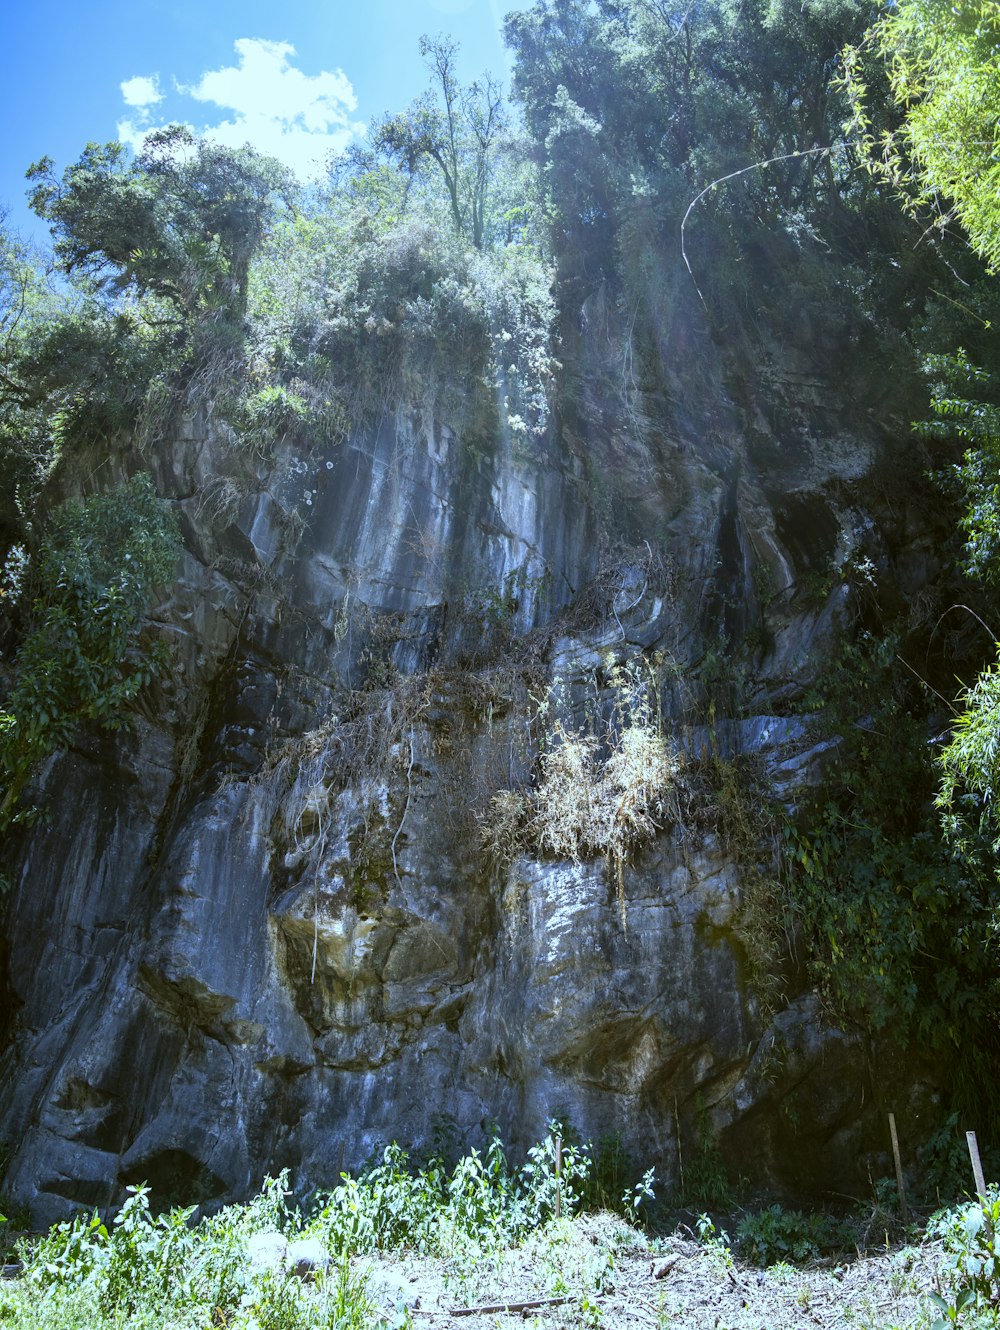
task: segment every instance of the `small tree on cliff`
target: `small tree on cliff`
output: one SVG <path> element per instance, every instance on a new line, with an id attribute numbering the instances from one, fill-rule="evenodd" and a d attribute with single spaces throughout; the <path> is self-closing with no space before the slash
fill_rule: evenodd
<path id="1" fill-rule="evenodd" d="M 81 722 L 95 722 L 107 730 L 123 727 L 128 717 L 123 708 L 165 663 L 163 648 L 145 639 L 141 620 L 150 605 L 155 588 L 169 579 L 180 550 L 176 518 L 156 495 L 149 477 L 139 474 L 124 485 L 80 501 L 70 501 L 54 511 L 34 557 L 8 558 L 0 593 L 6 598 L 29 598 L 28 630 L 14 662 L 13 684 L 0 711 L 0 831 L 5 830 L 15 816 L 22 789 L 46 756 L 68 744 Z"/>

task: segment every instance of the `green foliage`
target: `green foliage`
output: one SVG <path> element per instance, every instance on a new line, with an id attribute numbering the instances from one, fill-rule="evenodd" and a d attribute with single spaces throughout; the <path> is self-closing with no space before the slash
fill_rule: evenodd
<path id="1" fill-rule="evenodd" d="M 0 1288 L 0 1318 L 18 1327 L 91 1325 L 186 1326 L 224 1325 L 265 1330 L 315 1330 L 336 1325 L 339 1330 L 361 1330 L 371 1323 L 372 1310 L 360 1281 L 342 1260 L 314 1286 L 279 1273 L 252 1273 L 247 1258 L 247 1240 L 255 1233 L 276 1230 L 294 1233 L 297 1219 L 286 1207 L 287 1176 L 267 1180 L 261 1193 L 247 1205 L 229 1207 L 195 1225 L 192 1206 L 155 1214 L 147 1187 L 129 1187 L 127 1199 L 113 1221 L 105 1224 L 97 1214 L 61 1223 L 35 1243 L 22 1243 L 23 1277 Z"/>
<path id="2" fill-rule="evenodd" d="M 1000 56 L 1000 9 L 994 0 L 967 0 L 957 5 L 945 0 L 899 0 L 887 7 L 865 37 L 864 46 L 850 53 L 848 73 L 856 108 L 856 123 L 864 132 L 873 170 L 893 182 L 913 209 L 933 209 L 944 226 L 953 209 L 975 249 L 995 271 L 1000 265 Z M 902 114 L 899 124 L 879 132 L 870 125 L 864 57 L 867 49 L 883 62 L 892 95 Z"/>
<path id="3" fill-rule="evenodd" d="M 838 102 L 828 85 L 841 46 L 861 30 L 871 7 L 844 0 L 802 5 L 775 0 L 734 3 L 729 0 L 677 7 L 640 0 L 600 0 L 589 6 L 562 0 L 541 0 L 531 8 L 508 16 L 505 35 L 516 56 L 514 88 L 535 141 L 544 147 L 551 208 L 566 269 L 593 278 L 613 272 L 617 235 L 636 221 L 648 255 L 669 250 L 676 256 L 676 227 L 690 199 L 713 180 L 777 157 L 767 170 L 752 170 L 719 194 L 724 227 L 744 227 L 743 243 L 759 229 L 782 228 L 791 213 L 828 205 L 844 188 L 846 163 L 826 148 L 834 143 Z"/>
<path id="4" fill-rule="evenodd" d="M 965 570 L 970 577 L 994 588 L 1000 576 L 1000 407 L 996 405 L 997 389 L 993 374 L 977 365 L 961 347 L 957 352 L 929 357 L 926 368 L 933 381 L 932 418 L 914 426 L 919 435 L 947 442 L 955 439 L 967 446 L 962 462 L 952 472 L 964 494 Z M 949 868 L 982 879 L 994 876 L 1000 857 L 1000 816 L 996 803 L 1000 770 L 997 746 L 1000 725 L 1000 665 L 987 665 L 956 699 L 949 737 L 938 753 L 940 779 L 936 800 L 944 835 L 954 854 Z M 977 930 L 959 938 L 964 948 L 981 948 L 983 955 L 995 956 L 998 937 L 996 910 L 984 910 Z"/>
<path id="5" fill-rule="evenodd" d="M 957 1323 L 959 1315 L 967 1311 L 991 1310 L 995 1316 L 1000 1303 L 1000 1248 L 998 1244 L 998 1226 L 1000 1222 L 1000 1192 L 990 1187 L 988 1195 L 971 1204 L 936 1214 L 928 1226 L 928 1236 L 941 1239 L 946 1256 L 940 1270 L 938 1291 L 929 1292 L 928 1297 L 939 1317 L 934 1321 L 931 1330 L 943 1330 Z"/>
<path id="6" fill-rule="evenodd" d="M 488 239 L 490 193 L 496 171 L 496 160 L 509 123 L 500 89 L 490 74 L 464 88 L 456 76 L 457 43 L 445 38 L 431 39 L 425 36 L 420 40 L 420 50 L 432 75 L 432 88 L 403 113 L 384 117 L 372 126 L 371 149 L 355 154 L 359 163 L 368 168 L 382 155 L 405 170 L 412 181 L 427 161 L 445 189 L 451 223 L 456 233 L 481 250 Z"/>
<path id="7" fill-rule="evenodd" d="M 150 383 L 169 370 L 163 355 L 151 354 L 153 338 L 139 336 L 132 316 L 110 317 L 107 310 L 70 292 L 57 290 L 41 257 L 0 228 L 0 471 L 5 481 L 0 498 L 0 523 L 21 532 L 33 514 L 38 495 L 63 451 L 92 441 L 100 435 L 112 435 L 134 419 L 137 404 L 147 395 Z"/>
<path id="8" fill-rule="evenodd" d="M 66 745 L 81 722 L 93 722 L 111 730 L 127 723 L 126 705 L 165 663 L 163 650 L 144 642 L 140 624 L 156 587 L 168 580 L 179 552 L 176 521 L 155 494 L 148 476 L 138 475 L 124 485 L 80 501 L 71 501 L 56 510 L 34 559 L 27 590 L 32 597 L 28 630 L 15 659 L 13 684 L 0 716 L 0 769 L 4 790 L 0 813 L 0 825 L 11 822 L 23 786 L 45 756 Z"/>
<path id="9" fill-rule="evenodd" d="M 997 802 L 1000 785 L 1000 662 L 982 672 L 973 684 L 960 697 L 961 710 L 954 721 L 948 743 L 940 752 L 942 778 L 936 802 L 944 814 L 945 827 L 954 844 L 975 851 L 969 834 L 988 837 L 994 857 L 1000 856 L 1000 809 Z"/>
<path id="10" fill-rule="evenodd" d="M 195 137 L 189 129 L 175 125 L 148 135 L 142 154 L 132 160 L 121 143 L 89 144 L 79 160 L 57 179 L 51 159 L 45 158 L 31 167 L 27 175 L 34 185 L 30 201 L 35 212 L 52 225 L 58 256 L 69 273 L 81 273 L 116 295 L 128 292 L 159 297 L 181 315 L 226 314 L 239 319 L 245 310 L 250 262 L 260 246 L 278 200 L 291 201 L 293 191 L 290 174 L 276 162 L 248 148 L 229 149 Z"/>
<path id="11" fill-rule="evenodd" d="M 251 381 L 237 379 L 232 391 L 219 402 L 219 412 L 233 425 L 242 446 L 262 458 L 272 458 L 275 446 L 287 439 L 298 441 L 306 448 L 332 447 L 342 442 L 348 427 L 348 417 L 336 391 L 321 381 L 314 383 L 296 379 L 294 389 L 278 384 L 256 388 Z"/>
<path id="12" fill-rule="evenodd" d="M 725 1210 L 731 1208 L 735 1201 L 734 1189 L 728 1177 L 717 1137 L 713 1130 L 708 1110 L 698 1103 L 696 1117 L 697 1139 L 694 1151 L 682 1161 L 680 1183 L 674 1198 L 675 1203 L 687 1209 L 700 1210 L 704 1209 Z"/>
<path id="13" fill-rule="evenodd" d="M 963 348 L 951 353 L 928 356 L 924 370 L 932 382 L 931 419 L 914 423 L 913 429 L 918 436 L 946 442 L 956 440 L 967 447 L 962 461 L 952 472 L 964 495 L 966 507 L 961 523 L 967 538 L 965 553 L 966 570 L 970 577 L 994 584 L 1000 579 L 1000 406 L 996 401 L 998 391 L 994 375 L 975 363 Z"/>
<path id="14" fill-rule="evenodd" d="M 446 1254 L 462 1245 L 489 1249 L 518 1241 L 554 1216 L 558 1200 L 560 1211 L 565 1217 L 609 1200 L 605 1191 L 595 1186 L 594 1156 L 589 1144 L 575 1143 L 567 1130 L 552 1121 L 547 1136 L 531 1148 L 521 1170 L 512 1169 L 501 1142 L 494 1136 L 484 1154 L 474 1149 L 450 1167 L 438 1156 L 418 1168 L 399 1145 L 387 1146 L 380 1161 L 356 1179 L 345 1175 L 341 1184 L 322 1199 L 306 1230 L 321 1237 L 331 1249 L 366 1253 L 405 1245 L 420 1252 Z M 644 1202 L 652 1198 L 652 1170 L 612 1199 L 613 1206 L 635 1220 Z M 561 1140 L 557 1170 L 557 1137 Z"/>
<path id="15" fill-rule="evenodd" d="M 63 456 L 95 444 L 106 445 L 137 425 L 144 405 L 154 402 L 162 379 L 168 382 L 182 362 L 176 348 L 158 331 L 127 309 L 112 315 L 97 302 L 86 302 L 59 318 L 38 324 L 24 337 L 12 371 L 22 386 L 20 393 L 9 397 L 0 420 L 0 431 L 9 435 L 28 432 L 37 439 L 36 447 L 47 450 L 49 468 Z"/>
<path id="16" fill-rule="evenodd" d="M 737 1234 L 741 1254 L 755 1265 L 772 1266 L 780 1262 L 798 1264 L 817 1259 L 826 1251 L 851 1245 L 851 1234 L 847 1226 L 826 1215 L 818 1213 L 806 1214 L 774 1204 L 763 1211 L 745 1216 L 738 1225 Z"/>
<path id="17" fill-rule="evenodd" d="M 433 207 L 414 194 L 397 197 L 389 166 L 376 169 L 356 162 L 352 169 L 343 168 L 328 192 L 293 217 L 276 224 L 251 272 L 250 303 L 255 359 L 266 358 L 287 389 L 310 398 L 310 393 L 339 402 L 349 418 L 356 419 L 402 397 L 422 398 L 431 377 L 447 389 L 457 357 L 464 367 L 461 404 L 468 438 L 477 428 L 494 437 L 506 426 L 517 440 L 526 441 L 546 428 L 553 368 L 552 347 L 554 316 L 550 270 L 528 245 L 493 245 L 480 251 L 438 217 Z"/>
<path id="18" fill-rule="evenodd" d="M 841 1019 L 856 1020 L 873 1032 L 890 1028 L 900 1042 L 922 1048 L 948 1069 L 954 1103 L 970 1107 L 992 1083 L 1000 998 L 994 937 L 995 875 L 973 845 L 961 854 L 945 841 L 932 813 L 936 770 L 927 744 L 922 700 L 912 692 L 912 676 L 896 662 L 897 642 L 889 636 L 851 644 L 827 670 L 820 734 L 841 736 L 821 789 L 801 803 L 796 820 L 783 829 L 783 854 L 792 929 L 805 941 L 810 974 L 827 995 Z"/>

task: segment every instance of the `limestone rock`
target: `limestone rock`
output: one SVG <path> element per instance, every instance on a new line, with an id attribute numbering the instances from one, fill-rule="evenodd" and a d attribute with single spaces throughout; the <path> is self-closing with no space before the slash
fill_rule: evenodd
<path id="1" fill-rule="evenodd" d="M 798 974 L 785 1012 L 763 1013 L 741 931 L 743 885 L 738 861 L 710 825 L 663 815 L 658 836 L 612 872 L 603 856 L 558 860 L 513 843 L 505 860 L 485 854 L 480 833 L 495 794 L 532 795 L 544 722 L 580 726 L 613 712 L 620 671 L 656 662 L 663 727 L 684 758 L 754 756 L 783 802 L 821 775 L 830 750 L 813 744 L 800 712 L 820 656 L 852 612 L 839 585 L 806 596 L 805 583 L 861 543 L 899 546 L 900 595 L 917 589 L 928 560 L 857 507 L 883 440 L 861 411 L 833 394 L 822 418 L 789 375 L 775 420 L 825 420 L 786 439 L 760 415 L 742 418 L 706 330 L 691 330 L 664 361 L 662 390 L 622 408 L 608 356 L 610 301 L 596 293 L 566 340 L 580 384 L 575 413 L 524 449 L 462 410 L 463 393 L 430 381 L 331 448 L 282 442 L 266 465 L 245 462 L 225 524 L 199 496 L 234 472 L 233 445 L 206 402 L 192 408 L 150 463 L 183 515 L 186 559 L 154 626 L 173 651 L 173 667 L 129 730 L 87 735 L 47 767 L 35 792 L 49 813 L 14 849 L 0 939 L 0 1137 L 12 1150 L 3 1186 L 43 1224 L 79 1209 L 114 1207 L 128 1182 L 149 1181 L 157 1201 L 221 1205 L 287 1165 L 302 1188 L 333 1185 L 393 1138 L 421 1149 L 447 1124 L 469 1146 L 494 1122 L 515 1151 L 540 1138 L 553 1114 L 566 1114 L 586 1139 L 617 1134 L 625 1151 L 669 1185 L 707 1124 L 734 1173 L 801 1192 L 862 1176 L 881 1139 L 868 1057 L 855 1039 L 830 1027 Z M 727 668 L 741 687 L 741 706 L 693 714 L 692 702 Z"/>
<path id="2" fill-rule="evenodd" d="M 274 1230 L 255 1234 L 248 1240 L 246 1249 L 250 1273 L 282 1273 L 292 1267 L 289 1252 L 289 1243 L 283 1234 Z"/>

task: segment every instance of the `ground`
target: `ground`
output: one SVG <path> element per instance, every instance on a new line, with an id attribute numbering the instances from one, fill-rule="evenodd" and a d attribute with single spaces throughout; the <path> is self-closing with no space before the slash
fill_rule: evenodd
<path id="1" fill-rule="evenodd" d="M 479 1249 L 440 1260 L 396 1254 L 357 1264 L 370 1267 L 369 1288 L 392 1322 L 401 1302 L 409 1307 L 414 1330 L 476 1330 L 526 1323 L 536 1326 L 587 1326 L 621 1330 L 648 1326 L 674 1330 L 792 1330 L 797 1327 L 878 1330 L 919 1323 L 941 1254 L 938 1245 L 887 1247 L 877 1254 L 824 1260 L 799 1269 L 783 1263 L 763 1270 L 741 1263 L 718 1240 L 704 1243 L 682 1228 L 669 1237 L 652 1238 L 627 1226 L 615 1216 L 600 1214 L 548 1225 L 531 1236 L 522 1247 L 485 1257 Z M 544 1304 L 505 1314 L 496 1307 L 533 1302 Z"/>

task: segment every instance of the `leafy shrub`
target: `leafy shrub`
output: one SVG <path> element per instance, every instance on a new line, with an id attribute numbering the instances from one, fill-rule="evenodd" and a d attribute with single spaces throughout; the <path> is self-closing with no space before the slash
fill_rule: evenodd
<path id="1" fill-rule="evenodd" d="M 942 1315 L 933 1325 L 932 1330 L 941 1330 L 957 1321 L 958 1315 L 965 1310 L 992 1309 L 995 1314 L 1000 1307 L 1000 1246 L 997 1241 L 1000 1222 L 1000 1190 L 991 1186 L 987 1196 L 973 1203 L 938 1213 L 928 1225 L 928 1236 L 940 1238 L 944 1246 L 945 1257 L 939 1276 L 939 1289 L 929 1294 L 931 1302 Z"/>
<path id="2" fill-rule="evenodd" d="M 331 386 L 323 381 L 307 383 L 297 379 L 294 387 L 272 384 L 256 389 L 248 384 L 232 403 L 223 403 L 222 412 L 234 427 L 243 445 L 261 457 L 270 456 L 276 444 L 291 436 L 305 439 L 309 444 L 339 442 L 346 432 L 348 421 L 336 391 L 326 391 Z"/>
<path id="3" fill-rule="evenodd" d="M 484 1153 L 474 1149 L 458 1160 L 450 1171 L 438 1157 L 420 1168 L 414 1167 L 406 1151 L 394 1143 L 386 1148 L 380 1161 L 356 1179 L 345 1175 L 341 1184 L 322 1199 L 306 1230 L 323 1238 L 330 1249 L 364 1253 L 405 1245 L 422 1252 L 446 1253 L 461 1245 L 489 1247 L 517 1240 L 555 1215 L 558 1201 L 561 1214 L 571 1215 L 594 1203 L 592 1147 L 577 1141 L 556 1122 L 551 1122 L 547 1136 L 531 1148 L 521 1170 L 511 1168 L 501 1141 L 494 1137 Z M 615 1207 L 635 1219 L 644 1200 L 653 1196 L 651 1170 L 637 1183 L 613 1198 Z M 556 1170 L 557 1139 L 561 1141 L 559 1174 Z"/>
<path id="4" fill-rule="evenodd" d="M 61 1223 L 33 1245 L 22 1244 L 23 1279 L 0 1290 L 0 1317 L 25 1326 L 94 1325 L 96 1308 L 111 1325 L 257 1325 L 263 1330 L 311 1330 L 336 1325 L 342 1330 L 360 1330 L 370 1323 L 371 1309 L 359 1281 L 342 1261 L 313 1287 L 277 1272 L 251 1272 L 247 1256 L 248 1239 L 255 1233 L 274 1230 L 294 1232 L 299 1217 L 287 1207 L 287 1175 L 267 1180 L 260 1194 L 247 1205 L 230 1206 L 195 1226 L 192 1222 L 194 1206 L 154 1215 L 147 1187 L 131 1187 L 125 1203 L 112 1222 L 104 1223 L 97 1214 Z"/>
<path id="5" fill-rule="evenodd" d="M 232 1205 L 195 1224 L 193 1206 L 156 1213 L 147 1186 L 132 1187 L 114 1220 L 84 1215 L 60 1224 L 32 1243 L 22 1239 L 23 1279 L 0 1284 L 0 1321 L 25 1330 L 73 1330 L 93 1324 L 195 1327 L 218 1325 L 265 1330 L 364 1330 L 374 1315 L 360 1278 L 350 1272 L 349 1256 L 402 1246 L 437 1255 L 467 1255 L 471 1264 L 543 1226 L 542 1236 L 559 1229 L 550 1225 L 559 1195 L 561 1213 L 567 1217 L 587 1206 L 594 1168 L 591 1149 L 554 1121 L 547 1136 L 530 1150 L 522 1168 L 513 1169 L 498 1138 L 483 1152 L 470 1150 L 450 1168 L 436 1157 L 418 1169 L 396 1144 L 356 1180 L 344 1174 L 341 1185 L 319 1199 L 308 1220 L 288 1205 L 288 1174 L 267 1179 L 259 1195 L 246 1205 Z M 248 1241 L 255 1233 L 270 1232 L 320 1237 L 334 1261 L 331 1269 L 314 1284 L 304 1284 L 277 1271 L 255 1273 L 248 1262 Z M 633 1220 L 642 1201 L 652 1196 L 650 1171 L 636 1186 L 625 1189 L 619 1204 Z M 556 1172 L 557 1136 L 563 1139 L 558 1177 Z"/>
<path id="6" fill-rule="evenodd" d="M 734 1203 L 734 1191 L 727 1174 L 717 1136 L 713 1130 L 708 1110 L 699 1103 L 697 1109 L 697 1140 L 696 1147 L 684 1165 L 681 1175 L 681 1183 L 675 1199 L 678 1204 L 690 1209 L 728 1210 Z"/>
<path id="7" fill-rule="evenodd" d="M 737 1234 L 742 1254 L 749 1260 L 760 1265 L 769 1266 L 780 1262 L 799 1263 L 815 1259 L 825 1250 L 843 1245 L 850 1237 L 842 1223 L 827 1215 L 819 1214 L 807 1215 L 797 1210 L 786 1210 L 778 1203 L 756 1214 L 746 1216 L 738 1225 Z"/>
<path id="8" fill-rule="evenodd" d="M 164 651 L 143 641 L 140 622 L 156 586 L 168 579 L 180 549 L 175 519 L 157 497 L 147 476 L 139 474 L 123 486 L 56 509 L 27 581 L 34 591 L 27 634 L 16 657 L 14 685 L 0 714 L 0 775 L 5 789 L 0 807 L 0 829 L 9 823 L 24 784 L 43 758 L 67 743 L 78 725 L 88 720 L 111 730 L 126 724 L 125 706 L 164 664 Z"/>
<path id="9" fill-rule="evenodd" d="M 925 701 L 912 690 L 912 678 L 898 661 L 906 647 L 888 629 L 878 636 L 866 633 L 827 663 L 817 704 L 824 709 L 815 737 L 838 737 L 820 789 L 802 796 L 794 823 L 784 825 L 783 864 L 791 929 L 805 941 L 810 975 L 842 1019 L 856 1021 L 877 1032 L 890 1028 L 899 1043 L 917 1042 L 948 1067 L 942 1074 L 952 1106 L 981 1113 L 980 1105 L 992 1102 L 1000 999 L 996 957 L 995 870 L 974 826 L 963 844 L 944 838 L 931 813 L 936 774 L 927 735 Z"/>
<path id="10" fill-rule="evenodd" d="M 305 381 L 325 380 L 348 402 L 351 414 L 377 408 L 403 391 L 424 392 L 429 374 L 438 373 L 447 384 L 459 356 L 464 367 L 463 402 L 488 415 L 495 430 L 498 398 L 502 422 L 516 439 L 525 440 L 545 429 L 553 367 L 551 344 L 555 317 L 551 270 L 530 251 L 516 246 L 482 253 L 418 210 L 402 217 L 394 208 L 371 210 L 364 196 L 348 189 L 326 201 L 328 212 L 278 226 L 256 268 L 253 310 L 262 347 L 281 372 Z"/>

